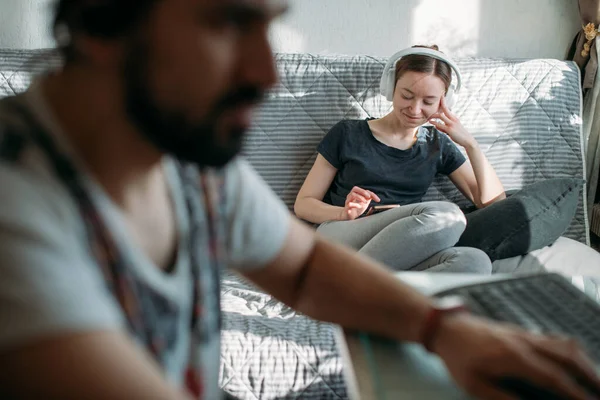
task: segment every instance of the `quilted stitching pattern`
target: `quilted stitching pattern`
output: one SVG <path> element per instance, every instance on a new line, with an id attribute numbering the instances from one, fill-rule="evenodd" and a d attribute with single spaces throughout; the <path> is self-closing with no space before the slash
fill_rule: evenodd
<path id="1" fill-rule="evenodd" d="M 241 399 L 295 399 L 299 398 L 328 399 L 339 399 L 346 398 L 346 390 L 342 375 L 342 368 L 332 330 L 334 329 L 330 324 L 316 323 L 299 314 L 232 274 L 225 277 L 222 304 L 224 322 L 222 342 L 226 348 L 222 352 L 221 375 L 221 385 L 230 393 Z"/>

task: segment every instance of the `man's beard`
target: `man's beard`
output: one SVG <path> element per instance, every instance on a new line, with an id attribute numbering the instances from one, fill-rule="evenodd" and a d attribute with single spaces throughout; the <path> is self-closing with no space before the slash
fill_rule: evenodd
<path id="1" fill-rule="evenodd" d="M 222 167 L 239 153 L 242 147 L 245 129 L 241 128 L 232 128 L 227 132 L 219 132 L 218 123 L 224 113 L 242 105 L 255 104 L 262 98 L 262 91 L 256 87 L 248 86 L 237 88 L 221 98 L 203 120 L 195 122 L 186 117 L 183 112 L 159 105 L 153 95 L 148 82 L 148 58 L 145 46 L 139 46 L 130 53 L 123 74 L 125 93 L 125 103 L 128 116 L 137 127 L 145 138 L 162 152 L 167 153 L 181 160 L 194 163 L 201 167 Z"/>

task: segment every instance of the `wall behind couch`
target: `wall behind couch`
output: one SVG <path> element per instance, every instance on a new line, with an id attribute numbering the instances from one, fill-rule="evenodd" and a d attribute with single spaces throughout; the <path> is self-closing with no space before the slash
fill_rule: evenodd
<path id="1" fill-rule="evenodd" d="M 51 39 L 50 30 L 50 16 L 52 0 L 0 0 L 0 48 L 41 48 L 52 47 L 54 44 Z"/>
<path id="2" fill-rule="evenodd" d="M 272 40 L 277 51 L 288 52 L 302 52 L 348 54 L 366 54 L 378 56 L 387 56 L 399 49 L 415 43 L 438 43 L 444 50 L 456 55 L 474 55 L 498 57 L 542 57 L 563 58 L 567 47 L 580 26 L 576 0 L 290 0 L 292 8 L 288 15 L 276 24 L 272 32 Z M 0 0 L 0 48 L 37 48 L 53 46 L 49 25 L 52 0 Z"/>
<path id="3" fill-rule="evenodd" d="M 580 26 L 577 0 L 334 0 L 300 0 L 292 2 L 293 7 L 287 16 L 277 24 L 272 33 L 273 42 L 277 50 L 285 52 L 301 52 L 349 54 L 366 54 L 378 56 L 389 56 L 399 49 L 418 43 L 423 44 L 437 43 L 444 50 L 456 55 L 474 55 L 495 57 L 552 58 L 564 58 L 566 50 Z"/>

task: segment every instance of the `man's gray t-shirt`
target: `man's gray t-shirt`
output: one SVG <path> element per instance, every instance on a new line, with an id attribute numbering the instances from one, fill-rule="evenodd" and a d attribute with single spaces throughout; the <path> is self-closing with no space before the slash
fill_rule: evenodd
<path id="1" fill-rule="evenodd" d="M 76 202 L 55 175 L 45 154 L 37 146 L 29 146 L 19 153 L 18 159 L 11 159 L 10 154 L 14 145 L 4 140 L 8 131 L 12 137 L 28 130 L 27 123 L 4 110 L 4 100 L 0 101 L 0 226 L 0 327 L 0 352 L 12 349 L 55 335 L 103 330 L 126 330 L 126 321 L 119 304 L 107 288 L 102 271 L 90 250 L 85 227 Z M 156 320 L 170 330 L 176 339 L 165 356 L 163 366 L 166 375 L 173 384 L 182 386 L 190 352 L 190 319 L 192 303 L 192 279 L 190 253 L 186 245 L 191 225 L 196 223 L 206 249 L 202 254 L 208 255 L 208 234 L 206 221 L 191 220 L 184 199 L 182 183 L 173 161 L 165 156 L 163 163 L 175 212 L 179 245 L 173 270 L 168 274 L 157 268 L 129 236 L 120 210 L 103 190 L 84 169 L 62 134 L 59 126 L 46 106 L 39 89 L 35 86 L 25 94 L 8 100 L 23 102 L 39 122 L 80 169 L 85 186 L 115 241 L 123 258 L 135 277 L 180 310 L 174 319 L 163 316 Z M 254 269 L 263 267 L 279 253 L 286 238 L 291 216 L 285 206 L 244 160 L 236 159 L 225 168 L 225 233 L 228 266 L 237 269 Z M 211 337 L 208 346 L 198 349 L 206 367 L 204 371 L 204 399 L 218 399 L 219 347 L 220 338 Z"/>

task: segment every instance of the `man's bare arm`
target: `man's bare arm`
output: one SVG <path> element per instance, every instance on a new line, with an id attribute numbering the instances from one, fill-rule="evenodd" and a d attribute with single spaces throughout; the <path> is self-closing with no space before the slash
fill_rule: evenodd
<path id="1" fill-rule="evenodd" d="M 389 270 L 340 246 L 331 243 L 318 237 L 313 230 L 294 219 L 291 223 L 290 229 L 283 249 L 274 261 L 264 269 L 244 272 L 246 277 L 283 302 L 313 318 L 333 322 L 352 329 L 365 330 L 401 340 L 418 340 L 420 328 L 431 306 L 430 300 L 394 277 Z"/>

